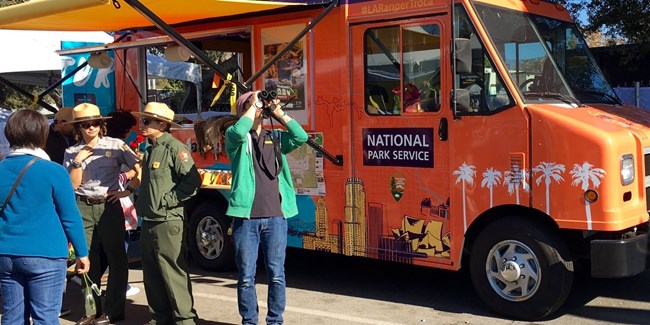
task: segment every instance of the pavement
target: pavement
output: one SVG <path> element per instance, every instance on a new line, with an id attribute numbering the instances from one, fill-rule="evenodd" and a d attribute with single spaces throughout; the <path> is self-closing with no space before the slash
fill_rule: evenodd
<path id="1" fill-rule="evenodd" d="M 355 325 L 360 324 L 383 325 L 408 324 L 465 325 L 469 324 L 512 325 L 561 325 L 650 324 L 650 270 L 631 278 L 621 279 L 594 279 L 580 273 L 575 276 L 572 291 L 567 301 L 559 311 L 546 319 L 534 322 L 518 321 L 502 317 L 487 309 L 474 292 L 467 270 L 456 272 L 318 252 L 289 249 L 286 262 L 287 285 L 287 306 L 284 315 L 286 325 Z M 190 274 L 193 289 L 194 305 L 200 318 L 197 324 L 240 324 L 236 300 L 236 271 L 224 272 L 211 272 L 200 269 L 190 260 Z M 129 281 L 131 285 L 140 289 L 141 293 L 127 298 L 126 319 L 119 325 L 144 324 L 149 321 L 150 317 L 139 264 L 135 259 L 130 266 Z M 68 325 L 73 324 L 81 317 L 82 307 L 81 288 L 69 282 L 63 305 L 71 310 L 71 314 L 61 318 L 61 324 Z M 264 267 L 258 265 L 257 290 L 261 324 L 265 323 L 267 288 Z"/>
<path id="2" fill-rule="evenodd" d="M 228 280 L 226 279 L 218 281 L 212 280 L 207 280 L 205 276 L 195 273 L 191 274 L 193 285 L 193 294 L 195 301 L 195 308 L 199 314 L 200 319 L 197 324 L 240 324 L 240 319 L 237 311 L 236 296 L 236 291 L 231 288 L 233 296 L 225 295 L 220 299 L 216 299 L 208 293 L 209 289 L 205 286 L 209 282 L 216 282 L 220 285 L 233 288 L 236 287 L 236 279 Z M 132 264 L 129 273 L 129 284 L 140 289 L 140 293 L 127 298 L 125 315 L 126 319 L 117 324 L 145 324 L 151 319 L 149 312 L 145 291 L 142 279 L 142 271 L 137 262 Z M 81 288 L 77 285 L 73 283 L 68 283 L 64 297 L 63 307 L 71 309 L 71 314 L 63 317 L 60 320 L 63 325 L 73 324 L 82 317 L 83 307 Z"/>

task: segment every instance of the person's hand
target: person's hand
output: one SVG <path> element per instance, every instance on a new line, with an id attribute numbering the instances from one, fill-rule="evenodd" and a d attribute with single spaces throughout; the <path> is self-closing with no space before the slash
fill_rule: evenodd
<path id="1" fill-rule="evenodd" d="M 284 115 L 284 111 L 281 108 L 280 101 L 278 98 L 274 98 L 269 104 L 270 109 L 271 107 L 271 112 L 277 117 L 279 118 L 283 116 Z"/>
<path id="2" fill-rule="evenodd" d="M 90 268 L 90 262 L 88 257 L 79 257 L 77 258 L 76 259 L 76 265 L 77 273 L 81 275 L 82 274 L 84 274 L 88 272 Z"/>
<path id="3" fill-rule="evenodd" d="M 93 148 L 92 148 L 89 146 L 84 146 L 79 152 L 75 158 L 74 160 L 80 162 L 80 163 L 83 162 L 89 157 L 93 154 Z"/>
<path id="4" fill-rule="evenodd" d="M 126 190 L 122 191 L 111 191 L 107 192 L 107 201 L 112 203 L 116 202 L 120 199 L 126 197 L 128 197 L 131 193 L 130 191 Z"/>

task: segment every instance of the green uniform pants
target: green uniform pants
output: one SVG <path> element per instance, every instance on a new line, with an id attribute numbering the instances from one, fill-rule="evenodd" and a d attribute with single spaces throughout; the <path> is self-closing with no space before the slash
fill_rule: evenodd
<path id="1" fill-rule="evenodd" d="M 128 260 L 124 242 L 125 224 L 123 211 L 119 202 L 90 205 L 77 199 L 77 204 L 83 219 L 87 243 L 89 249 L 90 269 L 88 274 L 91 280 L 99 286 L 101 285 L 101 278 L 108 266 L 110 267 L 105 298 L 105 306 L 102 306 L 100 297 L 93 293 L 96 311 L 85 299 L 85 316 L 106 314 L 117 319 L 124 316 L 126 295 L 126 288 L 128 281 Z M 85 289 L 82 289 L 82 297 L 85 297 Z"/>
<path id="2" fill-rule="evenodd" d="M 152 317 L 152 323 L 165 325 L 170 324 L 196 324 L 197 314 L 193 307 L 193 299 L 190 279 L 188 274 L 184 241 L 184 225 L 183 220 L 170 220 L 161 222 L 143 221 L 141 233 L 141 248 L 143 275 L 146 295 Z"/>

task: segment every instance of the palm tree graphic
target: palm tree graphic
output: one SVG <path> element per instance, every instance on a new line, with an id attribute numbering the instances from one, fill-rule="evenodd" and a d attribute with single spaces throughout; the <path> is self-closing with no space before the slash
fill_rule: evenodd
<path id="1" fill-rule="evenodd" d="M 520 169 L 519 164 L 513 164 L 511 170 L 504 172 L 504 185 L 508 185 L 508 192 L 511 196 L 514 192 L 516 195 L 516 204 L 520 203 L 519 195 L 519 191 L 520 185 L 523 190 L 527 192 L 529 191 L 529 186 L 527 182 L 530 176 L 525 169 Z"/>
<path id="2" fill-rule="evenodd" d="M 475 166 L 468 165 L 464 162 L 457 170 L 453 171 L 453 175 L 459 175 L 456 181 L 456 185 L 457 184 L 462 181 L 463 187 L 462 186 L 463 191 L 462 195 L 463 199 L 463 214 L 464 230 L 467 231 L 466 204 L 466 197 L 465 190 L 466 184 L 473 185 L 474 177 L 476 174 Z"/>
<path id="3" fill-rule="evenodd" d="M 592 169 L 593 165 L 585 161 L 582 165 L 576 164 L 573 165 L 573 169 L 569 172 L 574 180 L 572 183 L 573 186 L 581 186 L 582 190 L 585 191 L 589 188 L 590 183 L 593 184 L 594 188 L 598 188 L 601 182 L 600 179 L 604 178 L 606 171 L 600 168 L 593 168 Z M 585 200 L 586 205 L 585 205 L 588 228 L 588 230 L 592 230 L 591 214 L 590 207 L 590 203 Z"/>
<path id="4" fill-rule="evenodd" d="M 550 185 L 552 181 L 559 183 L 564 180 L 561 174 L 565 172 L 565 165 L 561 164 L 545 162 L 542 162 L 531 170 L 535 173 L 541 173 L 541 175 L 535 179 L 535 183 L 539 186 L 543 178 L 546 186 L 545 192 L 546 204 L 546 214 L 550 216 Z"/>
<path id="5" fill-rule="evenodd" d="M 499 170 L 494 170 L 494 168 L 490 167 L 483 173 L 482 172 L 483 179 L 481 183 L 481 187 L 488 187 L 490 194 L 490 207 L 493 207 L 493 187 L 501 182 L 502 174 Z"/>

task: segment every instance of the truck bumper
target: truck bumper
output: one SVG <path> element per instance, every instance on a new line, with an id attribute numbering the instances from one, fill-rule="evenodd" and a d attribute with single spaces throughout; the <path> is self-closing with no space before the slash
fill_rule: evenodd
<path id="1" fill-rule="evenodd" d="M 591 276 L 597 278 L 620 278 L 633 276 L 642 272 L 646 269 L 646 264 L 648 248 L 648 233 L 643 233 L 630 238 L 613 240 L 595 240 L 591 241 Z"/>

